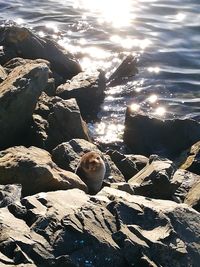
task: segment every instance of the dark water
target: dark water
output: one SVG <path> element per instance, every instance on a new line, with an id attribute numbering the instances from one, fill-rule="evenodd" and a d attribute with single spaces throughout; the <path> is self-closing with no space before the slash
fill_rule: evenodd
<path id="1" fill-rule="evenodd" d="M 200 14 L 200 0 L 96 0 L 84 0 L 56 1 L 48 0 L 44 1 L 18 0 L 8 1 L 0 1 L 0 19 L 7 20 L 11 19 L 31 27 L 40 35 L 51 34 L 58 42 L 77 55 L 80 59 L 81 65 L 86 69 L 103 68 L 109 74 L 119 63 L 121 57 L 128 53 L 134 53 L 138 58 L 138 64 L 139 74 L 131 81 L 125 85 L 107 89 L 105 101 L 100 114 L 101 122 L 89 126 L 96 134 L 98 139 L 105 141 L 118 140 L 123 129 L 124 115 L 127 104 L 132 106 L 133 110 L 141 109 L 157 117 L 170 118 L 176 117 L 187 118 L 194 118 L 199 120 L 200 116 Z"/>

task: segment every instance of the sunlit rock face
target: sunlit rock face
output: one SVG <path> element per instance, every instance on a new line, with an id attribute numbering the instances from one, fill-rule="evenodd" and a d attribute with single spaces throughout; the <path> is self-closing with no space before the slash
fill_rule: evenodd
<path id="1" fill-rule="evenodd" d="M 29 142 L 34 145 L 48 150 L 49 151 L 56 147 L 59 144 L 65 141 L 68 141 L 73 138 L 81 138 L 86 140 L 90 140 L 87 125 L 83 120 L 81 116 L 80 111 L 75 99 L 73 98 L 65 100 L 59 97 L 49 97 L 43 92 L 39 99 L 33 116 L 32 127 L 29 132 Z"/>
<path id="2" fill-rule="evenodd" d="M 187 119 L 183 120 L 178 119 L 172 120 L 162 120 L 151 117 L 140 112 L 133 112 L 128 106 L 126 113 L 125 124 L 124 137 L 124 141 L 128 148 L 134 153 L 145 155 L 157 154 L 165 157 L 174 158 L 179 155 L 179 153 L 183 151 L 199 140 L 200 134 L 200 124 L 196 121 Z"/>
<path id="3" fill-rule="evenodd" d="M 0 244 L 1 252 L 0 263 L 6 263 L 10 265 L 41 266 L 67 266 L 74 267 L 83 266 L 108 267 L 113 266 L 117 267 L 132 266 L 162 266 L 166 267 L 177 266 L 192 266 L 197 267 L 199 263 L 199 238 L 200 234 L 199 215 L 196 211 L 184 204 L 178 204 L 171 201 L 158 200 L 131 195 L 123 191 L 110 188 L 105 188 L 95 196 L 90 196 L 77 189 L 72 190 L 41 193 L 23 198 L 19 202 L 7 207 L 1 208 L 0 222 L 1 226 L 1 235 Z"/>
<path id="4" fill-rule="evenodd" d="M 103 101 L 105 95 L 104 91 L 106 87 L 106 85 L 105 76 L 103 71 L 95 71 L 91 72 L 82 72 L 80 73 L 64 84 L 61 85 L 57 88 L 56 93 L 60 98 L 67 99 L 74 98 L 76 99 L 80 109 L 82 115 L 84 119 L 90 120 L 96 118 L 97 114 L 100 109 L 100 105 Z"/>
<path id="5" fill-rule="evenodd" d="M 0 152 L 0 183 L 5 185 L 10 184 L 22 184 L 22 196 L 31 195 L 40 192 L 52 191 L 57 190 L 63 189 L 64 190 L 74 188 L 78 188 L 87 191 L 87 187 L 76 174 L 62 169 L 57 166 L 51 159 L 51 155 L 46 151 L 36 147 L 32 147 L 26 148 L 22 146 L 14 146 L 16 147 L 9 148 Z"/>
<path id="6" fill-rule="evenodd" d="M 49 69 L 45 63 L 30 63 L 14 68 L 4 81 L 1 83 L 0 92 L 0 148 L 2 149 L 17 143 L 20 143 L 24 135 L 24 140 L 31 123 L 32 115 L 34 111 L 37 101 L 43 89 L 46 87 L 48 78 Z"/>

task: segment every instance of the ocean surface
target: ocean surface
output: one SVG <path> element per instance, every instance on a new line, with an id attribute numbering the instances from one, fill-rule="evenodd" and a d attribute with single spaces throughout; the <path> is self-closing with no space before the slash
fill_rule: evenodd
<path id="1" fill-rule="evenodd" d="M 133 111 L 141 110 L 153 116 L 163 118 L 193 118 L 200 121 L 200 0 L 71 0 L 65 1 L 39 0 L 10 0 L 4 1 L 0 0 L 0 20 L 11 20 L 31 28 L 41 36 L 49 35 L 78 57 L 83 68 L 91 70 L 101 68 L 105 70 L 108 76 L 119 64 L 124 56 L 131 53 L 137 57 L 139 73 L 124 85 L 107 88 L 105 100 L 99 114 L 99 121 L 90 123 L 89 126 L 97 141 L 106 142 L 120 142 L 123 129 L 125 112 L 127 105 L 131 105 Z"/>

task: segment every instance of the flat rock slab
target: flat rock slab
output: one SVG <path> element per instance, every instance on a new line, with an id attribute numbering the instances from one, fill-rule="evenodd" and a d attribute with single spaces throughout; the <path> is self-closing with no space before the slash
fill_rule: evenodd
<path id="1" fill-rule="evenodd" d="M 190 266 L 199 267 L 200 245 L 200 224 L 199 213 L 185 204 L 178 204 L 171 201 L 150 199 L 140 196 L 134 196 L 122 191 L 106 187 L 95 196 L 90 197 L 78 189 L 43 193 L 23 198 L 20 203 L 28 211 L 22 219 L 17 219 L 7 208 L 1 208 L 0 218 L 1 228 L 0 248 L 2 256 L 0 261 L 6 261 L 15 264 L 33 264 L 33 266 L 69 266 L 73 267 L 84 266 L 106 267 L 143 266 L 166 267 L 177 266 L 186 267 Z"/>
<path id="2" fill-rule="evenodd" d="M 13 147 L 0 152 L 0 183 L 5 185 L 8 184 L 18 183 L 22 184 L 22 196 L 31 195 L 40 192 L 47 191 L 51 191 L 55 190 L 64 189 L 78 188 L 87 191 L 87 187 L 81 180 L 77 175 L 71 172 L 63 170 L 56 165 L 51 159 L 50 154 L 46 151 L 39 148 L 35 147 L 26 148 L 22 146 Z"/>
<path id="3" fill-rule="evenodd" d="M 49 70 L 46 64 L 41 63 L 39 64 L 32 63 L 31 64 L 27 64 L 15 68 L 0 85 L 0 149 L 3 149 L 7 147 L 15 144 L 20 141 L 20 140 L 30 126 L 31 121 L 33 112 L 35 108 L 37 101 L 42 91 L 46 86 L 48 78 L 48 74 Z"/>

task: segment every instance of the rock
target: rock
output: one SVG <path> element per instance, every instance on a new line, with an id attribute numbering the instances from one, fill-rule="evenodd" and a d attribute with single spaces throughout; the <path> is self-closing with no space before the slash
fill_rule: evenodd
<path id="1" fill-rule="evenodd" d="M 148 158 L 144 157 L 146 156 L 138 155 L 124 155 L 119 152 L 116 150 L 109 150 L 107 153 L 120 171 L 121 171 L 126 181 L 127 181 L 132 177 L 138 172 L 145 167 L 148 162 Z"/>
<path id="2" fill-rule="evenodd" d="M 18 219 L 6 208 L 2 208 L 0 218 L 1 227 L 0 248 L 0 260 L 14 265 L 19 264 L 38 266 L 67 266 L 71 267 L 80 266 L 110 267 L 139 266 L 161 266 L 166 267 L 177 266 L 186 267 L 190 266 L 198 267 L 200 252 L 199 244 L 200 238 L 200 226 L 199 213 L 185 204 L 178 204 L 172 201 L 149 199 L 139 196 L 134 196 L 116 189 L 104 188 L 101 192 L 92 197 L 77 189 L 72 190 L 41 193 L 23 198 L 20 202 L 27 211 L 27 215 L 22 219 Z"/>
<path id="3" fill-rule="evenodd" d="M 74 138 L 82 138 L 90 141 L 87 125 L 83 120 L 80 114 L 80 112 L 75 99 L 64 100 L 58 97 L 49 97 L 43 93 L 38 102 L 37 107 L 33 116 L 33 124 L 29 139 L 30 139 L 30 143 L 50 151 L 54 148 L 59 144 L 70 140 Z"/>
<path id="4" fill-rule="evenodd" d="M 48 68 L 46 64 L 25 64 L 25 65 L 17 67 L 13 70 L 1 84 L 0 89 L 0 149 L 3 149 L 9 146 L 14 145 L 22 142 L 23 138 L 27 133 L 27 130 L 30 126 L 31 121 L 33 112 L 35 108 L 37 101 L 42 91 L 46 87 L 48 76 Z"/>
<path id="5" fill-rule="evenodd" d="M 188 193 L 193 186 L 199 181 L 200 181 L 200 176 L 185 170 L 179 169 L 174 173 L 174 174 L 171 180 L 171 184 L 175 184 L 173 185 L 178 187 L 177 188 L 173 196 L 173 200 L 179 203 L 185 202 L 184 201 L 186 197 L 187 197 Z"/>
<path id="6" fill-rule="evenodd" d="M 87 190 L 86 186 L 80 179 L 76 174 L 63 170 L 56 165 L 51 159 L 50 154 L 46 151 L 39 148 L 35 147 L 26 148 L 22 146 L 12 147 L 0 152 L 0 183 L 5 185 L 8 184 L 18 183 L 22 184 L 22 195 L 24 196 L 34 194 L 39 192 L 48 191 L 52 191 L 62 189 L 78 188 L 85 191 Z"/>
<path id="7" fill-rule="evenodd" d="M 127 80 L 134 76 L 138 73 L 138 70 L 136 66 L 137 60 L 134 56 L 130 54 L 131 55 L 126 56 L 117 68 L 110 76 L 107 81 L 108 86 L 114 86 L 119 85 L 123 83 L 129 81 Z"/>
<path id="8" fill-rule="evenodd" d="M 162 120 L 154 118 L 149 117 L 141 113 L 137 113 L 131 112 L 131 108 L 129 106 L 126 112 L 125 125 L 124 138 L 123 136 L 124 141 L 127 146 L 131 151 L 131 153 L 140 154 L 147 156 L 151 154 L 156 154 L 172 159 L 176 157 L 182 152 L 190 147 L 196 142 L 200 140 L 200 124 L 196 121 L 187 119 L 183 120 L 179 119 L 169 120 Z"/>
<path id="9" fill-rule="evenodd" d="M 199 213 L 200 211 L 200 180 L 197 181 L 189 191 L 184 201 L 184 203 L 185 203 L 197 210 Z"/>
<path id="10" fill-rule="evenodd" d="M 96 116 L 100 108 L 100 104 L 101 104 L 104 98 L 104 91 L 106 87 L 105 78 L 105 74 L 101 71 L 96 71 L 94 72 L 82 72 L 75 76 L 69 81 L 68 81 L 64 84 L 60 85 L 56 90 L 56 94 L 60 97 L 64 99 L 76 98 L 74 99 L 76 99 L 83 117 L 84 118 L 91 120 L 91 119 L 96 118 Z"/>
<path id="11" fill-rule="evenodd" d="M 7 75 L 7 74 L 3 67 L 0 65 L 0 83 L 6 79 Z"/>
<path id="12" fill-rule="evenodd" d="M 52 158 L 53 160 L 60 168 L 74 172 L 75 172 L 78 165 L 82 156 L 83 155 L 88 152 L 93 151 L 97 152 L 98 153 L 103 157 L 103 155 L 96 145 L 83 139 L 73 139 L 68 142 L 65 142 L 60 144 L 52 150 Z"/>
<path id="13" fill-rule="evenodd" d="M 15 68 L 19 66 L 21 66 L 27 64 L 27 63 L 34 64 L 38 63 L 38 64 L 42 63 L 46 64 L 49 68 L 49 76 L 46 87 L 45 87 L 43 91 L 47 94 L 47 95 L 52 96 L 55 94 L 55 80 L 51 71 L 50 70 L 50 65 L 49 61 L 42 59 L 37 59 L 33 60 L 29 59 L 25 59 L 18 57 L 10 60 L 5 64 L 4 65 L 5 70 L 9 73 Z"/>
<path id="14" fill-rule="evenodd" d="M 200 141 L 191 146 L 191 147 L 182 152 L 174 161 L 176 165 L 180 168 L 197 174 L 200 175 L 200 159 L 199 161 L 200 155 Z"/>
<path id="15" fill-rule="evenodd" d="M 154 198 L 167 199 L 171 199 L 174 193 L 178 186 L 179 185 L 173 184 L 171 183 L 171 179 L 176 169 L 172 161 L 165 159 L 161 159 L 158 157 L 153 158 L 152 156 L 149 160 L 149 164 L 148 164 L 139 172 L 128 181 L 129 184 L 131 184 L 135 194 L 137 194 L 148 197 Z"/>
<path id="16" fill-rule="evenodd" d="M 51 63 L 51 69 L 65 79 L 70 79 L 81 71 L 81 67 L 73 55 L 65 50 L 54 41 L 44 37 L 44 38 L 40 37 L 35 34 L 30 30 L 26 28 L 15 25 L 10 25 L 8 26 L 4 26 L 0 28 L 0 41 L 1 39 L 0 45 L 3 45 L 4 49 L 5 56 L 2 60 L 7 58 L 11 59 L 15 57 L 21 57 L 27 59 L 37 59 L 39 58 L 47 60 Z M 13 55 L 10 55 L 10 51 L 12 51 Z"/>
<path id="17" fill-rule="evenodd" d="M 112 161 L 109 156 L 103 153 L 99 150 L 97 146 L 85 140 L 79 139 L 74 139 L 67 142 L 65 142 L 57 146 L 52 152 L 52 157 L 54 161 L 61 168 L 75 172 L 82 156 L 86 153 L 92 151 L 94 151 L 100 154 L 105 163 L 106 167 L 106 172 L 105 176 L 104 181 L 109 183 L 114 182 L 125 182 L 123 175 Z"/>
<path id="18" fill-rule="evenodd" d="M 0 208 L 7 206 L 15 202 L 20 201 L 21 195 L 21 185 L 17 184 L 8 184 L 6 185 L 0 185 Z"/>

